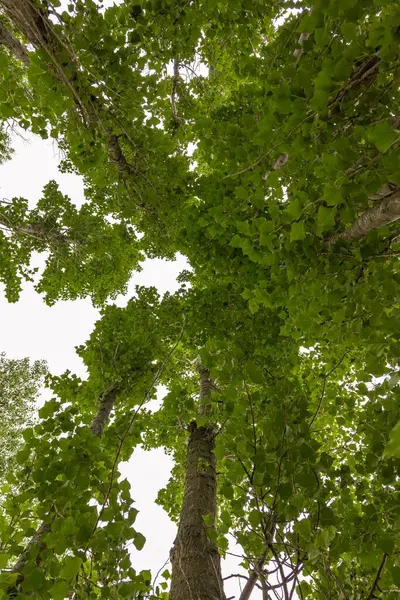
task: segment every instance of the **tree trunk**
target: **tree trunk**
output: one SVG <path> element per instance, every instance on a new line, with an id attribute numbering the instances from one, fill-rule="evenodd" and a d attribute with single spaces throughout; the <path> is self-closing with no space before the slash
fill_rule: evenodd
<path id="1" fill-rule="evenodd" d="M 113 407 L 115 403 L 116 397 L 116 390 L 117 389 L 113 388 L 106 392 L 101 399 L 99 407 L 96 414 L 93 419 L 90 428 L 94 436 L 100 437 L 103 435 L 105 427 L 108 421 Z"/>
<path id="2" fill-rule="evenodd" d="M 30 559 L 30 553 L 37 547 L 36 556 L 36 562 L 37 566 L 41 562 L 40 553 L 46 549 L 46 544 L 43 540 L 43 535 L 51 531 L 51 523 L 42 522 L 13 567 L 12 571 L 19 573 L 15 584 L 7 589 L 7 594 L 9 598 L 14 598 L 18 596 L 19 592 L 19 586 L 23 583 L 24 577 L 21 572 Z M 93 434 L 98 437 L 102 437 L 112 409 L 115 403 L 117 390 L 114 384 L 112 387 L 105 391 L 100 401 L 99 407 L 92 421 L 90 428 Z M 54 517 L 50 514 L 49 519 L 54 521 Z"/>
<path id="3" fill-rule="evenodd" d="M 337 240 L 342 240 L 350 243 L 358 241 L 367 236 L 369 232 L 400 219 L 400 186 L 392 186 L 386 185 L 374 195 L 370 199 L 378 201 L 376 205 L 368 209 L 347 229 L 343 232 L 332 236 L 328 241 L 328 245 L 333 245 Z"/>
<path id="4" fill-rule="evenodd" d="M 27 67 L 29 64 L 29 58 L 28 53 L 26 49 L 21 42 L 14 37 L 7 29 L 2 21 L 0 21 L 0 44 L 6 47 L 15 57 L 23 62 Z"/>
<path id="5" fill-rule="evenodd" d="M 213 451 L 215 443 L 215 427 L 211 424 L 198 427 L 194 421 L 190 426 L 190 434 L 187 452 L 186 477 L 183 501 L 177 535 L 171 553 L 172 572 L 171 587 L 169 596 L 170 600 L 225 600 L 218 549 L 216 543 L 208 537 L 207 531 L 215 532 L 214 526 L 216 514 L 216 461 Z M 208 415 L 210 411 L 209 398 L 215 387 L 207 369 L 198 364 L 200 379 L 200 413 Z M 213 525 L 207 526 L 202 517 L 206 516 Z"/>

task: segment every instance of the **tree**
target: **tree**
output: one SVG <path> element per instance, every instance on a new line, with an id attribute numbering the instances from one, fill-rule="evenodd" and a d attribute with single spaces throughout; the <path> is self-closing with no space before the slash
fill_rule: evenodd
<path id="1" fill-rule="evenodd" d="M 108 217 L 86 203 L 78 211 L 67 196 L 61 193 L 56 182 L 51 181 L 45 187 L 41 198 L 34 209 L 29 210 L 27 201 L 22 198 L 14 198 L 10 201 L 4 200 L 0 203 L 0 247 L 3 259 L 0 271 L 0 278 L 6 286 L 6 295 L 9 301 L 17 301 L 23 279 L 33 281 L 39 269 L 30 267 L 32 254 L 36 252 L 45 253 L 45 267 L 39 276 L 36 288 L 39 292 L 44 292 L 48 304 L 53 304 L 57 298 L 73 299 L 89 293 L 95 304 L 103 304 L 108 297 L 114 297 L 125 290 L 132 269 L 140 270 L 139 261 L 143 258 L 134 228 L 121 219 L 113 223 Z"/>
<path id="2" fill-rule="evenodd" d="M 123 2 L 104 11 L 92 0 L 76 0 L 62 13 L 55 2 L 0 0 L 3 13 L 0 61 L 9 67 L 1 93 L 0 117 L 57 140 L 66 155 L 61 167 L 84 175 L 88 202 L 80 213 L 50 184 L 47 204 L 32 215 L 21 200 L 2 210 L 14 264 L 3 276 L 17 297 L 16 273 L 27 266 L 33 247 L 20 244 L 34 232 L 42 250 L 50 251 L 51 275 L 44 274 L 38 289 L 48 292 L 48 301 L 88 294 L 100 304 L 124 285 L 140 254 L 170 258 L 178 251 L 187 256 L 193 271 L 181 274 L 182 290 L 160 300 L 153 290 L 140 290 L 124 310 L 107 305 L 88 343 L 80 351 L 90 376 L 84 383 L 67 374 L 51 381 L 55 397 L 41 409 L 41 423 L 25 432 L 26 447 L 11 481 L 18 494 L 5 500 L 3 511 L 3 589 L 39 598 L 146 597 L 165 600 L 171 575 L 170 597 L 224 597 L 219 561 L 228 548 L 228 532 L 239 542 L 249 576 L 240 600 L 247 600 L 258 584 L 265 599 L 277 594 L 286 599 L 394 597 L 400 584 L 398 484 L 399 471 L 398 332 L 393 325 L 398 319 L 399 118 L 398 69 L 399 11 L 386 0 L 310 3 L 232 1 L 228 3 Z M 143 536 L 133 528 L 135 514 L 127 483 L 118 481 L 118 463 L 129 458 L 136 444 L 164 448 L 176 458 L 173 474 L 158 500 L 180 525 L 171 557 L 172 570 L 156 588 L 148 571 L 137 574 L 128 560 L 127 543 L 143 546 Z M 170 390 L 159 411 L 151 415 L 145 408 L 159 382 Z M 94 268 L 108 253 L 117 273 L 110 279 L 100 265 L 100 294 Z M 110 228 L 110 216 L 133 234 L 130 242 Z M 98 243 L 104 230 L 116 244 Z M 61 274 L 52 256 L 66 260 Z M 93 236 L 93 249 L 85 250 L 88 235 Z M 81 255 L 67 267 L 82 243 Z M 118 262 L 121 249 L 129 256 Z"/>
<path id="3" fill-rule="evenodd" d="M 37 410 L 36 405 L 40 391 L 44 383 L 44 377 L 47 372 L 46 364 L 42 361 L 36 361 L 31 364 L 29 359 L 8 359 L 4 353 L 0 353 L 0 390 L 1 422 L 0 435 L 2 452 L 0 458 L 0 470 L 2 479 L 14 468 L 17 453 L 23 443 L 23 432 L 26 427 L 31 425 L 35 422 Z"/>

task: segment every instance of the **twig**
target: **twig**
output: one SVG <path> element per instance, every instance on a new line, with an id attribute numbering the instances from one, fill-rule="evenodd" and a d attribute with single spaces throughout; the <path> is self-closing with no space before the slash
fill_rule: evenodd
<path id="1" fill-rule="evenodd" d="M 346 351 L 341 358 L 337 364 L 324 376 L 324 380 L 321 395 L 318 404 L 317 408 L 309 424 L 309 428 L 311 429 L 312 425 L 316 418 L 320 410 L 321 406 L 325 393 L 327 380 L 332 373 L 338 368 L 343 361 L 347 353 L 347 351 Z"/>
<path id="2" fill-rule="evenodd" d="M 377 587 L 387 560 L 388 554 L 384 553 L 379 567 L 374 581 L 369 594 L 366 600 L 372 600 L 376 597 L 375 596 L 374 592 Z"/>

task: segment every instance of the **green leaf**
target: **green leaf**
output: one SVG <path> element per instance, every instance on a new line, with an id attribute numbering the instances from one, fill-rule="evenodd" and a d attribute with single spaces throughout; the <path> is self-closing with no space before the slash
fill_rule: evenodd
<path id="1" fill-rule="evenodd" d="M 2 552 L 1 554 L 0 552 L 0 569 L 5 569 L 7 566 L 10 559 L 10 557 L 6 554 Z"/>
<path id="2" fill-rule="evenodd" d="M 386 122 L 379 123 L 371 128 L 367 132 L 369 141 L 373 143 L 377 147 L 379 151 L 383 153 L 387 151 L 391 146 L 397 138 L 397 134 L 392 128 L 388 121 L 384 121 Z"/>
<path id="3" fill-rule="evenodd" d="M 242 237 L 236 234 L 237 235 L 234 235 L 230 242 L 231 247 L 240 248 L 244 245 L 243 244 L 244 241 Z"/>
<path id="4" fill-rule="evenodd" d="M 357 36 L 357 27 L 356 23 L 346 21 L 342 23 L 341 27 L 341 31 L 346 41 L 346 42 L 350 42 L 354 40 Z"/>
<path id="5" fill-rule="evenodd" d="M 386 446 L 384 452 L 384 457 L 393 457 L 400 458 L 400 420 L 390 433 L 389 437 L 389 441 Z"/>
<path id="6" fill-rule="evenodd" d="M 305 235 L 304 223 L 300 221 L 301 222 L 296 222 L 292 224 L 290 236 L 290 240 L 293 241 L 302 240 L 304 239 L 306 234 Z"/>
<path id="7" fill-rule="evenodd" d="M 134 538 L 133 537 L 133 542 L 137 550 L 142 550 L 146 541 L 146 539 L 143 534 L 139 533 L 141 532 L 136 532 Z"/>
<path id="8" fill-rule="evenodd" d="M 321 205 L 318 210 L 318 215 L 317 220 L 320 230 L 324 230 L 329 229 L 334 225 L 335 221 L 334 216 L 335 214 L 333 209 L 326 207 Z"/>
<path id="9" fill-rule="evenodd" d="M 397 587 L 400 587 L 400 567 L 398 566 L 392 566 L 391 565 L 390 570 L 394 585 Z"/>
<path id="10" fill-rule="evenodd" d="M 51 587 L 49 591 L 53 600 L 64 600 L 68 595 L 68 587 L 65 581 L 58 581 Z"/>
<path id="11" fill-rule="evenodd" d="M 35 567 L 25 578 L 23 584 L 24 590 L 29 591 L 39 591 L 45 583 L 45 578 L 41 569 Z"/>
<path id="12" fill-rule="evenodd" d="M 60 572 L 60 576 L 66 579 L 70 580 L 76 577 L 79 571 L 82 561 L 81 557 L 73 556 L 67 556 L 64 560 Z"/>
<path id="13" fill-rule="evenodd" d="M 324 199 L 327 205 L 330 206 L 335 206 L 340 204 L 343 203 L 343 198 L 341 193 L 340 190 L 330 185 L 325 185 L 324 190 Z"/>
<path id="14" fill-rule="evenodd" d="M 48 401 L 44 404 L 44 405 L 39 411 L 39 417 L 42 419 L 46 419 L 53 415 L 56 411 L 59 408 L 60 404 L 56 399 L 52 399 Z"/>
<path id="15" fill-rule="evenodd" d="M 252 382 L 257 383 L 263 383 L 264 379 L 264 375 L 262 370 L 259 365 L 258 365 L 253 361 L 249 360 L 246 364 L 246 369 L 249 375 Z"/>
<path id="16" fill-rule="evenodd" d="M 287 212 L 295 219 L 299 219 L 302 213 L 302 208 L 298 199 L 296 198 L 290 202 L 287 208 Z"/>

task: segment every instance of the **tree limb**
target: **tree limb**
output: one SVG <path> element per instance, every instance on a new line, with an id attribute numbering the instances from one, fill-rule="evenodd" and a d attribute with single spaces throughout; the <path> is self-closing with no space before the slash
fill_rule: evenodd
<path id="1" fill-rule="evenodd" d="M 400 186 L 394 186 L 386 185 L 374 195 L 369 198 L 373 200 L 378 200 L 376 205 L 368 209 L 362 214 L 358 218 L 350 227 L 343 232 L 333 235 L 328 241 L 328 246 L 332 246 L 337 241 L 342 240 L 350 243 L 358 241 L 369 234 L 372 231 L 400 219 Z"/>
<path id="2" fill-rule="evenodd" d="M 388 554 L 384 553 L 374 581 L 368 596 L 366 600 L 372 600 L 377 597 L 375 595 L 375 591 L 378 585 L 380 579 L 387 560 Z"/>

